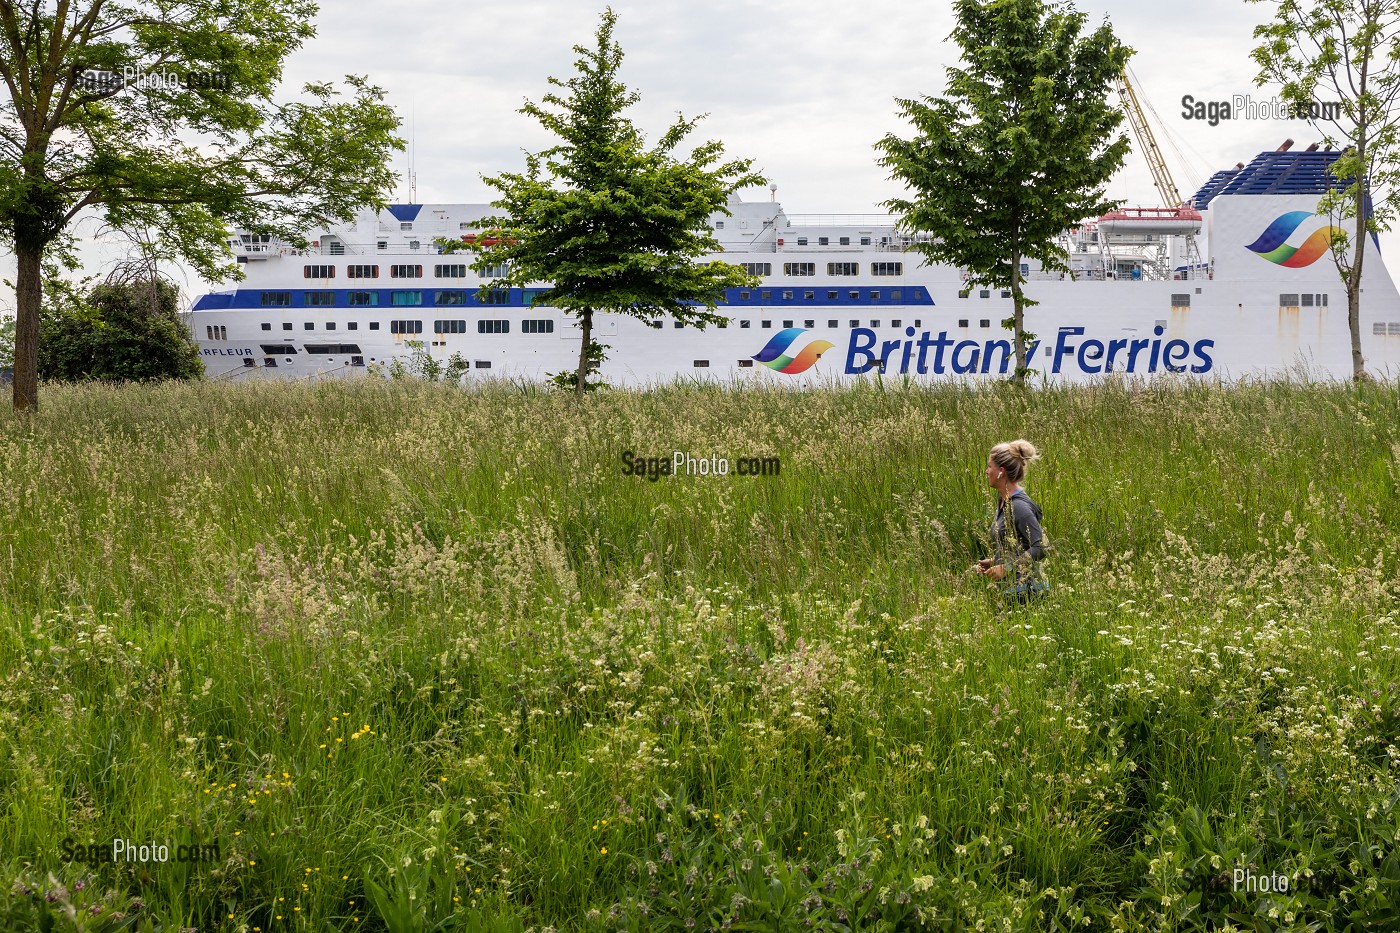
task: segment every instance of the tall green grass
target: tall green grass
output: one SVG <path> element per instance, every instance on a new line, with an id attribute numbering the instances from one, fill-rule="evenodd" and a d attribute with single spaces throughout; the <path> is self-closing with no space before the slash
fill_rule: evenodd
<path id="1" fill-rule="evenodd" d="M 1093 388 L 860 387 L 809 394 L 687 385 L 577 399 L 502 384 L 466 391 L 406 381 L 285 385 L 49 388 L 37 416 L 0 415 L 0 928 L 62 928 L 159 930 L 972 929 L 1001 930 L 1396 929 L 1399 898 L 1400 618 L 1400 391 L 1394 386 L 1104 384 Z M 966 568 L 983 554 L 994 502 L 981 473 L 992 444 L 1019 436 L 1043 449 L 1025 484 L 1046 512 L 1053 596 L 1030 609 L 1007 606 Z M 625 477 L 624 452 L 782 458 L 779 477 Z M 216 863 L 88 865 L 63 859 L 63 844 L 113 841 L 219 844 Z M 1234 870 L 1288 877 L 1286 894 L 1238 890 Z"/>

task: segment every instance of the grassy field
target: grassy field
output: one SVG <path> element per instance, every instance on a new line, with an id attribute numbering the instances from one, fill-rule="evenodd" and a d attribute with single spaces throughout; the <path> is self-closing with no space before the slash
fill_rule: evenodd
<path id="1" fill-rule="evenodd" d="M 49 388 L 37 417 L 0 416 L 0 930 L 359 930 L 1394 930 L 1400 927 L 1400 394 L 1396 386 L 1104 387 L 1070 390 L 860 388 L 811 394 L 682 387 L 573 399 L 501 386 L 466 392 L 426 383 Z M 1030 608 L 1008 607 L 967 567 L 985 552 L 993 501 L 982 473 L 991 444 L 1019 436 L 1042 448 L 1025 485 L 1045 510 L 1052 597 Z M 698 457 L 780 457 L 780 476 L 624 476 L 622 454 L 665 458 L 678 449 Z M 115 840 L 167 847 L 167 860 L 105 862 Z"/>

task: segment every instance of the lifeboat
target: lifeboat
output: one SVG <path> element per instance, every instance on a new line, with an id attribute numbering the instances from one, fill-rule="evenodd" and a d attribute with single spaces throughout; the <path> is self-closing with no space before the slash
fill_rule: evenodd
<path id="1" fill-rule="evenodd" d="M 1098 223 L 1099 231 L 1106 236 L 1126 235 L 1131 236 L 1154 235 L 1194 235 L 1200 232 L 1202 224 L 1201 212 L 1189 207 L 1161 208 L 1138 207 L 1115 210 L 1100 217 Z"/>

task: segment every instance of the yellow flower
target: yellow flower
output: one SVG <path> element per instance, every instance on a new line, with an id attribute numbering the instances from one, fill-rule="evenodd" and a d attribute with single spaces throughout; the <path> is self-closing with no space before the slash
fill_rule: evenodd
<path id="1" fill-rule="evenodd" d="M 608 851 L 606 847 L 604 847 L 600 850 L 602 855 L 607 855 Z"/>

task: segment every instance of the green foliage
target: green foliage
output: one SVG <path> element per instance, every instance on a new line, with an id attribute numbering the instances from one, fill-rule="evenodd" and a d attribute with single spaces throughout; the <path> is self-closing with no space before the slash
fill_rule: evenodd
<path id="1" fill-rule="evenodd" d="M 878 143 L 879 163 L 911 191 L 911 196 L 891 199 L 884 204 L 901 215 L 901 226 L 914 234 L 929 234 L 913 247 L 930 260 L 967 269 L 975 283 L 1013 290 L 1017 382 L 1027 376 L 1023 309 L 1036 303 L 1023 293 L 1019 265 L 1024 258 L 1037 259 L 1045 269 L 1067 270 L 1057 238 L 1067 229 L 1116 205 L 1104 197 L 1107 184 L 1123 162 L 1129 146 L 1126 136 L 1116 133 L 1123 114 L 1108 102 L 1106 93 L 1132 53 L 1117 40 L 1108 24 L 1083 36 L 1085 16 L 1069 7 L 1049 6 L 1042 0 L 956 0 L 957 23 L 951 37 L 961 49 L 962 66 L 948 68 L 947 98 L 898 99 L 902 115 L 912 122 L 917 135 L 907 140 L 890 133 Z"/>
<path id="2" fill-rule="evenodd" d="M 0 369 L 8 368 L 13 366 L 13 362 L 15 327 L 15 318 L 11 315 L 0 316 Z"/>
<path id="3" fill-rule="evenodd" d="M 1352 346 L 1354 379 L 1366 379 L 1360 325 L 1361 278 L 1367 238 L 1392 229 L 1400 212 L 1400 1 L 1386 0 L 1250 0 L 1255 3 L 1267 2 L 1275 8 L 1273 21 L 1255 27 L 1254 36 L 1260 42 L 1251 55 L 1260 68 L 1255 82 L 1280 84 L 1283 97 L 1321 133 L 1324 144 L 1344 151 L 1329 169 L 1338 184 L 1320 199 L 1316 211 L 1334 220 L 1331 253 L 1348 295 L 1348 322 Z M 1340 104 L 1341 116 L 1334 120 L 1312 116 L 1312 105 L 1323 101 Z"/>
<path id="4" fill-rule="evenodd" d="M 82 296 L 70 287 L 56 286 L 41 323 L 40 372 L 45 379 L 61 381 L 101 380 L 106 381 L 147 381 L 169 379 L 200 379 L 205 371 L 196 345 L 178 309 L 179 291 L 171 283 L 158 279 L 148 282 L 98 285 Z"/>
<path id="5" fill-rule="evenodd" d="M 433 357 L 422 340 L 404 342 L 412 350 L 407 357 L 395 356 L 389 362 L 386 368 L 387 375 L 394 379 L 416 378 L 428 381 L 441 381 L 451 383 L 457 383 L 469 372 L 471 363 L 458 352 L 454 352 L 451 357 L 444 361 Z"/>
<path id="6" fill-rule="evenodd" d="M 526 171 L 484 178 L 501 196 L 492 205 L 505 213 L 479 221 L 488 236 L 473 242 L 439 240 L 445 250 L 479 249 L 474 270 L 505 263 L 509 273 L 485 287 L 498 289 L 549 281 L 552 287 L 536 296 L 533 304 L 560 308 L 577 316 L 584 332 L 575 386 L 581 393 L 586 388 L 592 315 L 598 310 L 650 319 L 662 314 L 699 327 L 719 320 L 713 309 L 729 287 L 758 283 L 738 266 L 718 261 L 700 264 L 693 261 L 720 248 L 707 221 L 716 211 L 728 215 L 727 200 L 736 189 L 767 183 L 745 159 L 720 164 L 722 143 L 710 140 L 694 148 L 687 159 L 674 152 L 700 121 L 680 116 L 651 149 L 625 111 L 640 99 L 617 78 L 623 53 L 612 37 L 617 15 L 609 8 L 602 17 L 593 49 L 575 45 L 577 74 L 566 82 L 552 76 L 548 83 L 561 89 L 521 108 L 560 140 L 554 147 L 526 156 Z"/>
<path id="7" fill-rule="evenodd" d="M 590 391 L 610 387 L 608 383 L 604 382 L 597 378 L 597 374 L 606 357 L 607 346 L 596 340 L 591 340 L 586 350 L 587 370 L 585 381 L 585 390 Z M 577 391 L 579 378 L 577 371 L 568 371 L 549 375 L 548 385 L 557 390 Z"/>
<path id="8" fill-rule="evenodd" d="M 40 316 L 40 256 L 49 255 L 80 211 L 96 210 L 113 229 L 150 229 L 159 243 L 157 260 L 182 259 L 210 282 L 239 276 L 226 240 L 231 225 L 301 243 L 303 231 L 316 224 L 350 218 L 363 204 L 381 205 L 394 177 L 386 162 L 404 144 L 395 134 L 399 122 L 378 88 L 355 76 L 346 76 L 344 93 L 327 83 L 307 84 L 299 100 L 276 101 L 283 61 L 313 36 L 317 5 L 309 0 L 275 0 L 248 11 L 217 0 L 193 0 L 172 6 L 167 0 L 66 0 L 56 6 L 0 4 L 0 75 L 9 93 L 0 100 L 0 139 L 9 154 L 0 164 L 0 238 L 18 254 L 17 307 L 20 334 L 15 385 L 15 407 L 34 408 L 37 347 L 26 337 Z M 108 73 L 111 83 L 92 82 L 89 72 Z"/>

